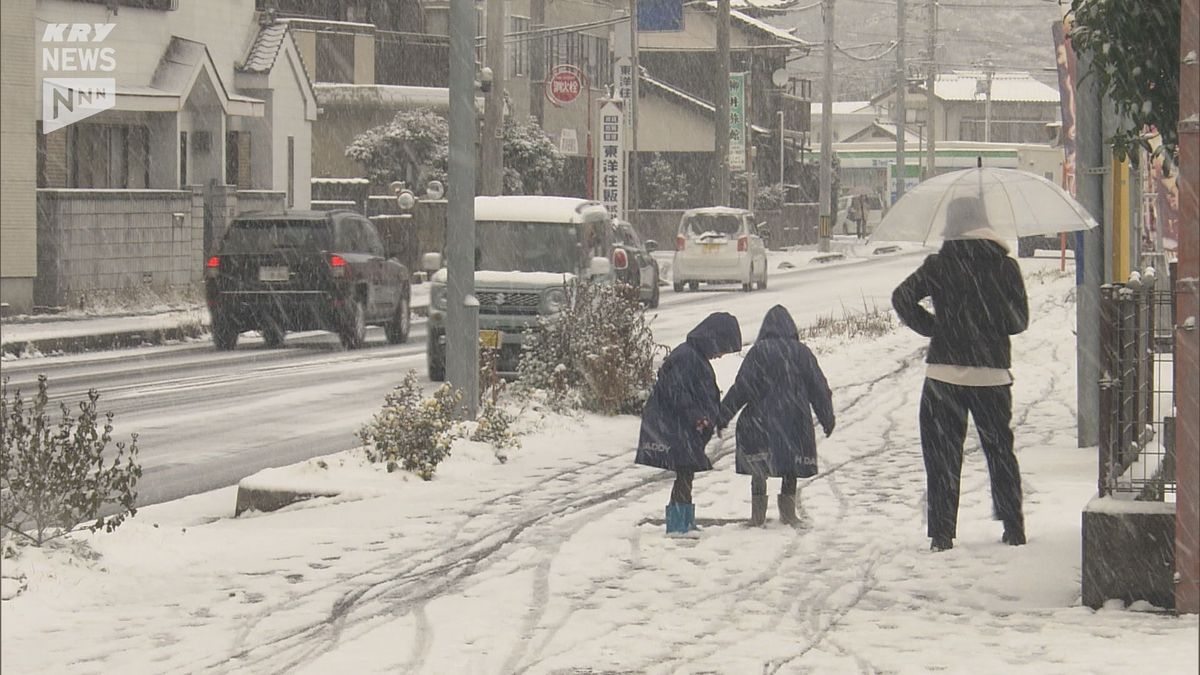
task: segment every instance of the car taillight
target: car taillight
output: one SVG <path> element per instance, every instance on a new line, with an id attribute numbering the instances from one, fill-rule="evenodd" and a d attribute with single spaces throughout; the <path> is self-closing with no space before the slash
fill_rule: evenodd
<path id="1" fill-rule="evenodd" d="M 338 278 L 346 277 L 347 261 L 339 255 L 334 254 L 330 256 L 329 262 L 331 267 L 333 277 Z"/>
<path id="2" fill-rule="evenodd" d="M 744 252 L 748 250 L 748 236 L 742 236 L 738 238 L 737 245 L 737 252 Z"/>
<path id="3" fill-rule="evenodd" d="M 622 270 L 627 269 L 628 265 L 628 253 L 623 249 L 618 248 L 614 251 L 613 258 L 613 265 L 615 269 Z"/>
<path id="4" fill-rule="evenodd" d="M 683 251 L 686 246 L 686 237 L 679 235 L 676 239 L 676 251 Z"/>
<path id="5" fill-rule="evenodd" d="M 214 278 L 219 275 L 220 261 L 220 257 L 213 255 L 206 262 L 206 277 Z"/>

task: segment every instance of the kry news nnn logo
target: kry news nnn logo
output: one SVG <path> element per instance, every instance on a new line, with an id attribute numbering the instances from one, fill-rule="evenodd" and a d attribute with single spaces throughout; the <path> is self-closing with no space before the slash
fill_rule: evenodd
<path id="1" fill-rule="evenodd" d="M 116 23 L 47 23 L 42 36 L 42 64 L 43 76 L 42 109 L 43 133 L 49 133 L 114 107 L 116 92 L 115 77 L 56 77 L 51 74 L 112 72 L 116 69 L 115 50 L 111 47 L 100 46 L 116 27 Z"/>

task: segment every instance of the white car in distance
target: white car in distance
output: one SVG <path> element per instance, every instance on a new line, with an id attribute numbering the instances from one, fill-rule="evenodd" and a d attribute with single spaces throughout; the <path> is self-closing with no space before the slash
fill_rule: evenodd
<path id="1" fill-rule="evenodd" d="M 676 241 L 676 249 L 672 263 L 673 287 L 676 292 L 682 292 L 686 286 L 692 291 L 698 290 L 700 283 L 724 284 L 739 283 L 744 291 L 767 288 L 768 268 L 765 242 L 753 213 L 744 209 L 725 207 L 709 207 L 689 210 L 682 215 Z"/>

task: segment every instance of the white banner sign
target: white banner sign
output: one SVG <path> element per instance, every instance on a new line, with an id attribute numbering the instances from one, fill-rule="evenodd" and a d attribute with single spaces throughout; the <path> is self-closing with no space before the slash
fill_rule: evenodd
<path id="1" fill-rule="evenodd" d="M 730 102 L 729 109 L 729 155 L 728 160 L 730 171 L 737 172 L 746 171 L 747 136 L 746 111 L 746 73 L 731 73 L 729 89 Z"/>
<path id="2" fill-rule="evenodd" d="M 599 138 L 598 153 L 596 157 L 596 199 L 604 204 L 613 217 L 624 217 L 625 149 L 625 130 L 623 109 L 620 101 L 608 100 L 601 105 L 599 116 Z"/>

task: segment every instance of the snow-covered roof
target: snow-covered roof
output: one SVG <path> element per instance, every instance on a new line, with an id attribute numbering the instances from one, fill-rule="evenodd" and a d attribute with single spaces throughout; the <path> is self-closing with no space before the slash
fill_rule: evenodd
<path id="1" fill-rule="evenodd" d="M 799 47 L 811 47 L 813 44 L 796 36 L 788 30 L 774 26 L 766 22 L 748 15 L 735 9 L 731 9 L 730 16 L 732 21 L 752 30 L 776 40 Z M 715 12 L 717 8 L 717 2 L 710 0 L 699 7 L 711 12 Z"/>
<path id="2" fill-rule="evenodd" d="M 1060 93 L 1057 89 L 1035 79 L 1027 72 L 996 72 L 992 78 L 991 101 L 996 102 L 1030 102 L 1059 103 Z M 983 99 L 987 76 L 984 71 L 957 71 L 938 75 L 934 92 L 939 98 L 949 101 L 971 101 Z"/>
<path id="3" fill-rule="evenodd" d="M 880 132 L 894 139 L 897 133 L 897 125 L 892 122 L 874 121 L 871 125 L 847 137 L 843 142 L 850 143 L 855 142 L 861 138 L 868 141 L 877 139 L 877 134 Z M 905 129 L 905 143 L 916 144 L 922 140 L 921 136 L 910 129 Z"/>
<path id="4" fill-rule="evenodd" d="M 759 10 L 773 12 L 781 12 L 790 9 L 799 3 L 799 0 L 731 0 L 731 9 L 753 11 Z"/>
<path id="5" fill-rule="evenodd" d="M 871 101 L 834 101 L 832 105 L 832 111 L 834 115 L 840 115 L 856 113 L 869 114 L 874 114 L 874 110 L 871 105 Z M 812 116 L 819 116 L 822 114 L 822 102 L 813 102 L 810 108 Z"/>
<path id="6" fill-rule="evenodd" d="M 597 202 L 577 198 L 544 196 L 496 196 L 496 197 L 475 197 L 475 220 L 480 221 L 509 221 L 555 223 L 580 223 L 587 219 L 601 219 L 608 220 L 610 217 L 606 208 Z"/>
<path id="7" fill-rule="evenodd" d="M 1059 90 L 1036 79 L 1028 72 L 995 72 L 992 77 L 991 98 L 992 102 L 1014 102 L 1057 103 L 1061 100 Z M 944 101 L 981 101 L 985 99 L 987 75 L 984 71 L 972 70 L 959 70 L 949 73 L 942 73 L 938 75 L 935 87 L 935 96 Z M 877 95 L 871 102 L 877 102 L 891 97 L 894 93 L 894 86 Z M 924 91 L 923 83 L 914 88 L 919 91 Z"/>
<path id="8" fill-rule="evenodd" d="M 640 80 L 641 84 L 648 86 L 650 90 L 675 99 L 683 103 L 699 108 L 709 115 L 715 115 L 715 106 L 710 103 L 696 97 L 685 91 L 651 76 L 643 69 Z M 763 134 L 771 133 L 769 129 L 756 125 L 751 125 L 751 129 L 754 133 Z"/>

